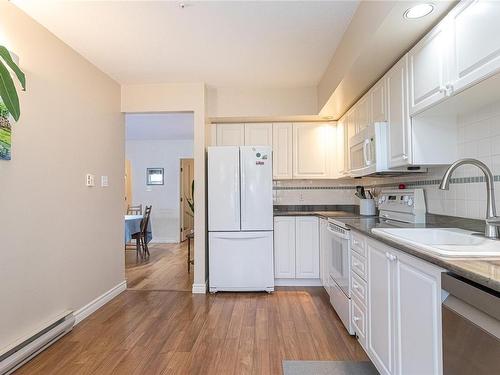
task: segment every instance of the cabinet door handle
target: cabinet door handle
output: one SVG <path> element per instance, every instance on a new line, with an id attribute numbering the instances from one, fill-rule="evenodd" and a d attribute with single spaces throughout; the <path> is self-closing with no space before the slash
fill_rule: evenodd
<path id="1" fill-rule="evenodd" d="M 359 289 L 359 287 L 357 285 L 353 285 L 354 290 L 355 289 Z"/>
<path id="2" fill-rule="evenodd" d="M 360 320 L 361 318 L 354 316 L 353 319 L 355 322 Z"/>
<path id="3" fill-rule="evenodd" d="M 386 257 L 391 261 L 394 261 L 398 258 L 394 255 L 389 253 L 386 253 Z"/>

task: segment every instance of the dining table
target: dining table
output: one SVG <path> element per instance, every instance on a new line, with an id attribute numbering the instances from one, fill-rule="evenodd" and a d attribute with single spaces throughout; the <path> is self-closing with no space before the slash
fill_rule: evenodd
<path id="1" fill-rule="evenodd" d="M 125 231 L 125 235 L 124 240 L 126 244 L 132 240 L 132 235 L 136 233 L 140 232 L 140 228 L 142 219 L 143 219 L 143 215 L 124 215 Z M 147 229 L 146 240 L 148 244 L 152 239 L 151 221 L 149 221 Z"/>

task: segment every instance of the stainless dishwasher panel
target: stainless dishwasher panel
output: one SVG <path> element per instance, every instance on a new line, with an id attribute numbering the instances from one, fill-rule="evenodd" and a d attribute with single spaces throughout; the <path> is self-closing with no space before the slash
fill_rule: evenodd
<path id="1" fill-rule="evenodd" d="M 466 281 L 444 273 L 442 279 L 442 287 L 450 294 L 443 303 L 442 309 L 443 355 L 443 374 L 448 375 L 465 375 L 500 374 L 500 299 L 498 293 L 478 288 Z"/>

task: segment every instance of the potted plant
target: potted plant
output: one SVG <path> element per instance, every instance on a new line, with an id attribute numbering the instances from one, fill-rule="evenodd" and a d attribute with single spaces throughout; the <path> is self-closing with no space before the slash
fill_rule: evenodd
<path id="1" fill-rule="evenodd" d="M 0 99 L 4 104 L 9 113 L 17 123 L 20 116 L 20 110 L 19 99 L 13 79 L 11 75 L 11 71 L 13 72 L 19 81 L 24 92 L 26 86 L 25 75 L 14 61 L 10 53 L 6 47 L 0 45 Z"/>
<path id="2" fill-rule="evenodd" d="M 20 106 L 18 96 L 11 72 L 13 72 L 19 81 L 24 91 L 25 89 L 25 76 L 13 59 L 6 47 L 0 45 L 0 160 L 11 160 L 11 117 L 14 121 L 18 121 L 20 116 Z"/>

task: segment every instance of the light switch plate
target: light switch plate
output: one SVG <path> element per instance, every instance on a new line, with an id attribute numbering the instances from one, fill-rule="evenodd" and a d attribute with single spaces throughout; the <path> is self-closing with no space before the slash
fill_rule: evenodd
<path id="1" fill-rule="evenodd" d="M 108 187 L 109 185 L 109 181 L 108 176 L 101 176 L 101 187 Z"/>
<path id="2" fill-rule="evenodd" d="M 92 174 L 86 174 L 86 186 L 89 187 L 95 187 L 95 176 Z"/>

